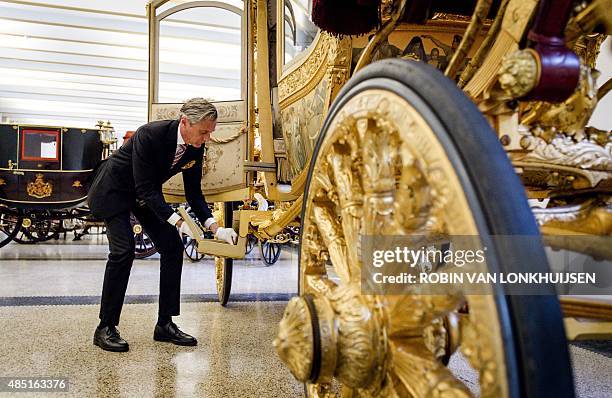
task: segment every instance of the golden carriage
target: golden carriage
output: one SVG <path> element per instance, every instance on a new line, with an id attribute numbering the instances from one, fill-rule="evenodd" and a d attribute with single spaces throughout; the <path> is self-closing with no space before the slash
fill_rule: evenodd
<path id="1" fill-rule="evenodd" d="M 296 378 L 304 383 L 308 397 L 345 396 L 574 396 L 565 337 L 611 336 L 612 306 L 565 296 L 560 303 L 551 285 L 543 285 L 538 295 L 505 295 L 498 285 L 490 285 L 477 296 L 459 284 L 444 294 L 418 294 L 418 289 L 392 295 L 376 289 L 363 293 L 361 274 L 364 266 L 360 236 L 459 235 L 476 236 L 490 247 L 485 268 L 490 271 L 547 273 L 548 267 L 539 232 L 555 247 L 588 252 L 598 258 L 611 258 L 609 245 L 577 247 L 573 236 L 609 237 L 611 232 L 610 185 L 612 175 L 611 132 L 586 126 L 597 104 L 612 87 L 609 80 L 596 91 L 595 58 L 611 29 L 610 0 L 556 2 L 528 0 L 479 1 L 461 5 L 443 1 L 348 1 L 343 3 L 373 8 L 381 19 L 355 37 L 344 31 L 321 32 L 311 23 L 312 1 L 249 0 L 239 7 L 228 2 L 185 2 L 174 6 L 166 0 L 154 0 L 148 4 L 150 51 L 149 120 L 171 117 L 178 107 L 159 100 L 160 28 L 166 18 L 197 7 L 217 7 L 239 16 L 242 68 L 239 100 L 219 103 L 219 130 L 208 151 L 202 184 L 208 200 L 218 203 L 219 218 L 240 232 L 238 246 L 209 240 L 198 240 L 198 251 L 216 256 L 216 280 L 220 303 L 227 303 L 231 287 L 232 259 L 243 257 L 249 233 L 261 239 L 277 239 L 288 225 L 297 221 L 301 228 L 298 275 L 300 295 L 289 302 L 274 347 Z M 453 352 L 460 352 L 478 375 L 478 385 L 469 388 L 446 367 Z M 535 246 L 500 245 L 491 236 L 528 236 Z M 181 180 L 173 180 L 163 188 L 168 200 L 183 202 Z M 257 191 L 276 206 L 275 211 L 262 211 L 251 205 Z M 315 1 L 316 6 L 341 9 L 343 2 Z"/>

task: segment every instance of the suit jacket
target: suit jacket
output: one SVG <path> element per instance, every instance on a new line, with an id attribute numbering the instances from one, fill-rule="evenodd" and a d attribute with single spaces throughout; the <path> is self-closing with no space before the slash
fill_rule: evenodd
<path id="1" fill-rule="evenodd" d="M 172 208 L 164 201 L 161 185 L 178 172 L 182 172 L 186 199 L 198 218 L 203 221 L 213 216 L 201 192 L 202 162 L 205 147 L 196 148 L 188 145 L 185 152 L 176 165 L 172 167 L 177 144 L 177 136 L 178 120 L 151 122 L 140 127 L 133 136 L 107 159 L 98 166 L 88 193 L 88 203 L 93 215 L 98 218 L 108 218 L 134 207 L 137 201 L 143 201 L 162 221 L 166 221 L 173 213 Z"/>

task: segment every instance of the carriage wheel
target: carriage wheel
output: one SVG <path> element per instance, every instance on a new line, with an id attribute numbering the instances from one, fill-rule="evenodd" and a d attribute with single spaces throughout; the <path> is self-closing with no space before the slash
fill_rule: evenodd
<path id="1" fill-rule="evenodd" d="M 260 252 L 263 262 L 268 266 L 275 264 L 279 258 L 282 250 L 280 243 L 271 243 L 265 240 L 260 243 Z"/>
<path id="2" fill-rule="evenodd" d="M 15 235 L 14 240 L 21 244 L 32 244 L 50 239 L 53 235 L 53 231 L 51 230 L 52 224 L 52 220 L 43 218 L 42 217 L 48 216 L 48 213 L 37 214 L 30 218 L 23 218 L 20 231 Z"/>
<path id="3" fill-rule="evenodd" d="M 198 246 L 197 241 L 187 236 L 183 237 L 184 246 L 184 250 L 187 256 L 191 261 L 195 262 L 199 261 L 205 256 L 197 251 Z"/>
<path id="4" fill-rule="evenodd" d="M 250 254 L 256 245 L 257 245 L 258 241 L 257 237 L 251 234 L 248 234 L 247 237 L 247 244 L 245 254 L 246 255 Z"/>
<path id="5" fill-rule="evenodd" d="M 227 304 L 230 295 L 232 282 L 233 259 L 229 258 L 215 257 L 215 264 L 216 286 L 219 302 L 223 307 Z M 223 225 L 219 226 L 232 226 L 233 206 L 232 202 L 223 203 Z"/>
<path id="6" fill-rule="evenodd" d="M 135 259 L 143 259 L 149 257 L 157 252 L 155 245 L 135 216 L 131 214 L 130 217 L 130 221 L 133 230 L 135 243 L 134 249 Z"/>
<path id="7" fill-rule="evenodd" d="M 18 233 L 21 227 L 22 223 L 22 215 L 15 213 L 2 212 L 0 207 L 0 248 L 8 244 Z"/>
<path id="8" fill-rule="evenodd" d="M 503 296 L 498 286 L 488 285 L 489 295 L 468 295 L 460 284 L 444 295 L 380 294 L 362 295 L 360 235 L 474 235 L 487 244 L 486 270 L 498 272 L 545 272 L 548 268 L 541 244 L 519 251 L 513 244 L 501 245 L 490 242 L 490 235 L 531 235 L 539 241 L 538 230 L 525 199 L 524 190 L 491 128 L 470 100 L 439 72 L 424 64 L 399 60 L 387 60 L 372 64 L 354 77 L 341 92 L 329 112 L 313 154 L 302 214 L 303 225 L 299 258 L 299 296 L 289 301 L 274 344 L 279 355 L 297 379 L 305 383 L 308 397 L 422 397 L 461 396 L 504 397 L 573 396 L 572 379 L 560 308 L 552 287 L 542 286 L 547 296 Z M 479 377 L 473 392 L 445 365 L 453 351 L 459 351 Z"/>

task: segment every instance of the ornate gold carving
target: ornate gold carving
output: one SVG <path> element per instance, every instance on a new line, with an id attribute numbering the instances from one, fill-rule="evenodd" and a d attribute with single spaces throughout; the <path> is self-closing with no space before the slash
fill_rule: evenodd
<path id="1" fill-rule="evenodd" d="M 501 90 L 503 91 L 507 98 L 519 98 L 524 96 L 530 92 L 536 85 L 538 78 L 538 66 L 536 57 L 532 50 L 519 50 L 505 57 L 498 73 L 498 77 Z"/>
<path id="2" fill-rule="evenodd" d="M 447 351 L 449 336 L 443 321 L 441 318 L 437 318 L 432 320 L 431 324 L 427 326 L 423 329 L 423 338 L 425 346 L 431 351 L 435 358 L 439 360 L 447 356 Z"/>
<path id="3" fill-rule="evenodd" d="M 584 129 L 594 110 L 597 104 L 596 79 L 600 73 L 587 67 L 581 66 L 581 76 L 578 88 L 567 100 L 560 104 L 555 104 L 544 102 L 534 103 L 530 111 L 521 118 L 521 123 L 536 128 L 542 129 L 550 137 L 557 133 L 562 133 L 569 136 L 574 136 L 578 142 L 584 138 Z"/>
<path id="4" fill-rule="evenodd" d="M 37 172 L 35 181 L 27 183 L 27 192 L 29 196 L 40 199 L 51 196 L 53 189 L 51 182 L 44 182 L 44 175 Z"/>
<path id="5" fill-rule="evenodd" d="M 0 186 L 7 185 L 4 179 L 2 178 L 0 178 Z"/>
<path id="6" fill-rule="evenodd" d="M 470 22 L 471 18 L 470 16 L 456 14 L 444 13 L 436 12 L 431 18 L 432 20 L 443 21 L 463 22 L 467 23 Z"/>
<path id="7" fill-rule="evenodd" d="M 280 108 L 284 108 L 296 100 L 291 98 L 301 98 L 304 92 L 311 92 L 313 85 L 317 85 L 328 66 L 340 68 L 342 70 L 332 70 L 331 73 L 336 75 L 345 74 L 351 59 L 351 42 L 349 38 L 340 39 L 323 32 L 319 34 L 315 40 L 314 48 L 302 64 L 300 64 L 280 79 L 278 84 Z M 345 76 L 339 78 L 345 81 Z"/>
<path id="8" fill-rule="evenodd" d="M 608 203 L 594 200 L 589 200 L 580 204 L 553 207 L 542 209 L 533 209 L 534 216 L 544 232 L 557 233 L 561 231 L 603 236 L 608 236 L 612 234 L 612 200 L 608 199 Z"/>
<path id="9" fill-rule="evenodd" d="M 559 165 L 577 167 L 577 168 L 612 172 L 612 142 L 609 142 L 604 146 L 586 140 L 577 142 L 569 136 L 558 135 L 548 143 L 545 139 L 531 134 L 525 134 L 521 139 L 521 146 L 529 152 L 522 154 L 513 155 L 514 160 L 540 162 L 547 162 Z"/>
<path id="10" fill-rule="evenodd" d="M 361 250 L 359 238 L 365 235 L 476 235 L 477 231 L 467 200 L 453 168 L 435 134 L 415 109 L 400 97 L 382 90 L 369 90 L 358 94 L 346 102 L 331 121 L 315 162 L 304 211 L 300 272 L 300 291 L 311 296 L 317 316 L 322 350 L 319 365 L 321 372 L 317 380 L 308 380 L 307 389 L 313 397 L 335 397 L 330 378 L 342 384 L 342 395 L 359 397 L 406 396 L 470 396 L 470 390 L 441 363 L 458 346 L 480 375 L 481 396 L 507 397 L 506 370 L 495 302 L 492 295 L 464 296 L 458 290 L 441 296 L 406 294 L 401 296 L 360 294 Z M 309 364 L 311 342 L 299 341 L 299 353 L 290 353 L 286 350 L 281 358 L 294 369 L 300 364 Z M 471 311 L 459 325 L 454 313 L 466 300 Z M 293 335 L 300 339 L 311 338 L 302 327 L 292 321 Z M 285 318 L 300 318 L 293 307 L 288 309 Z M 291 327 L 283 320 L 280 334 L 286 335 Z M 313 324 L 302 320 L 301 325 Z"/>
<path id="11" fill-rule="evenodd" d="M 278 202 L 277 207 L 273 212 L 261 212 L 251 217 L 250 222 L 251 226 L 256 227 L 256 235 L 261 238 L 266 239 L 273 239 L 291 222 L 298 216 L 302 206 L 302 195 L 295 202 Z"/>
<path id="12" fill-rule="evenodd" d="M 82 183 L 78 180 L 75 180 L 72 185 L 72 187 L 77 188 L 81 188 L 83 187 Z"/>
<path id="13" fill-rule="evenodd" d="M 215 257 L 215 274 L 216 288 L 218 297 L 222 297 L 225 280 L 225 275 L 224 271 L 225 263 L 225 259 L 221 257 Z"/>
<path id="14" fill-rule="evenodd" d="M 532 16 L 539 2 L 535 0 L 509 0 L 503 18 L 499 34 L 496 37 L 487 56 L 482 63 L 469 82 L 465 85 L 464 89 L 468 95 L 472 96 L 481 106 L 480 101 L 488 99 L 488 92 L 492 86 L 497 83 L 497 76 L 496 71 L 500 68 L 502 60 L 504 56 L 518 50 L 520 41 L 526 33 Z"/>
<path id="15" fill-rule="evenodd" d="M 599 74 L 593 67 L 603 39 L 602 35 L 585 35 L 575 40 L 573 48 L 582 60 L 580 81 L 576 91 L 564 102 L 557 104 L 542 102 L 525 103 L 520 109 L 518 135 L 520 139 L 520 147 L 513 146 L 509 155 L 520 174 L 523 181 L 528 187 L 529 197 L 545 197 L 553 191 L 567 195 L 579 190 L 591 189 L 606 190 L 612 178 L 612 132 L 586 126 L 598 102 L 596 79 Z"/>
<path id="16" fill-rule="evenodd" d="M 313 332 L 311 324 L 311 316 L 304 298 L 293 297 L 289 302 L 287 306 L 283 317 L 279 325 L 279 332 L 273 343 L 277 353 L 281 359 L 285 362 L 296 379 L 302 382 L 308 381 L 311 372 L 313 359 L 313 347 L 312 342 L 313 336 Z"/>

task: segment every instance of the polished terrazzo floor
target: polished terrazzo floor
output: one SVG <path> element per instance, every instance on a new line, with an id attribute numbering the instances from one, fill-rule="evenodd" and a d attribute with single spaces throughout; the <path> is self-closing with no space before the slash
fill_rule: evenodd
<path id="1" fill-rule="evenodd" d="M 183 272 L 183 295 L 182 314 L 174 319 L 182 329 L 198 338 L 198 347 L 181 347 L 153 341 L 152 335 L 157 309 L 156 303 L 159 279 L 159 263 L 156 257 L 135 261 L 119 330 L 132 347 L 128 353 L 107 353 L 92 345 L 92 337 L 97 321 L 98 305 L 107 248 L 104 236 L 89 236 L 78 242 L 67 240 L 27 246 L 12 243 L 0 250 L 0 376 L 48 376 L 67 377 L 70 381 L 69 393 L 19 394 L 0 394 L 0 396 L 149 397 L 300 397 L 303 390 L 277 358 L 271 344 L 288 298 L 296 293 L 297 255 L 294 250 L 285 250 L 278 263 L 268 268 L 261 262 L 257 249 L 246 259 L 235 263 L 232 301 L 225 309 L 215 302 L 214 267 L 210 258 L 195 263 L 186 259 Z M 608 342 L 599 350 L 588 344 L 570 347 L 578 397 L 612 397 L 612 351 Z M 473 391 L 477 392 L 477 376 L 460 355 L 451 358 L 452 371 Z"/>
<path id="2" fill-rule="evenodd" d="M 176 322 L 181 328 L 197 337 L 200 344 L 195 347 L 180 347 L 166 343 L 155 342 L 152 338 L 156 312 L 156 304 L 134 304 L 125 306 L 119 328 L 123 337 L 130 343 L 130 351 L 126 353 L 111 353 L 103 351 L 91 343 L 97 316 L 97 306 L 0 307 L 0 328 L 2 335 L 0 375 L 42 375 L 68 378 L 70 383 L 68 396 L 83 397 L 297 397 L 303 390 L 276 356 L 271 343 L 286 302 L 262 302 L 257 303 L 234 303 L 226 309 L 215 303 L 188 303 L 182 305 L 182 315 L 176 318 Z"/>

